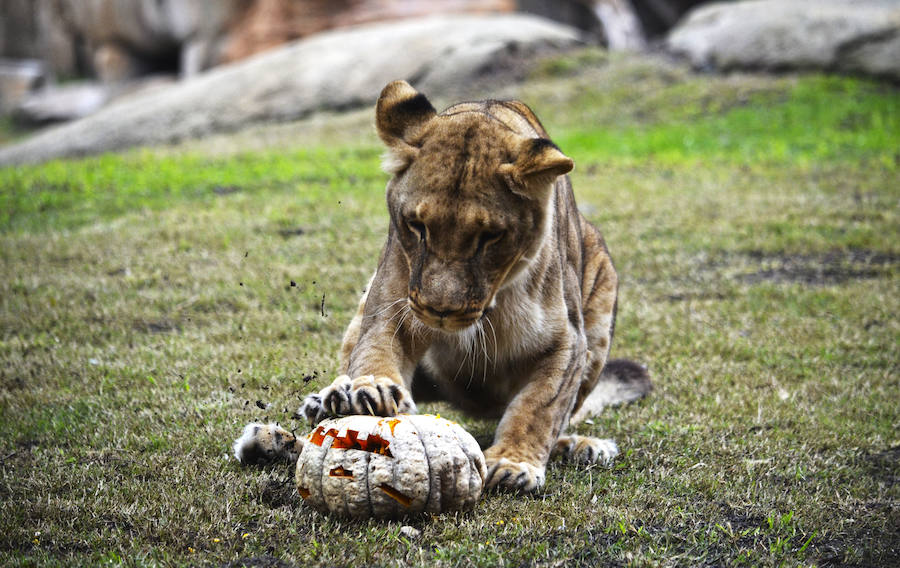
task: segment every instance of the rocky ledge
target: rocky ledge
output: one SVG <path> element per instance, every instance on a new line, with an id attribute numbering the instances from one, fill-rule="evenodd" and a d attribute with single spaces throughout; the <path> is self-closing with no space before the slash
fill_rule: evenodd
<path id="1" fill-rule="evenodd" d="M 229 65 L 225 65 L 178 83 L 122 99 L 85 118 L 45 130 L 18 144 L 0 149 L 0 165 L 39 162 L 55 158 L 80 156 L 150 144 L 168 143 L 218 132 L 236 130 L 253 123 L 295 120 L 321 110 L 345 109 L 373 104 L 381 88 L 391 80 L 404 79 L 429 92 L 447 92 L 488 72 L 496 60 L 512 53 L 524 55 L 547 49 L 560 49 L 580 43 L 579 33 L 572 28 L 528 15 L 509 15 L 436 17 L 362 26 L 323 33 Z"/>

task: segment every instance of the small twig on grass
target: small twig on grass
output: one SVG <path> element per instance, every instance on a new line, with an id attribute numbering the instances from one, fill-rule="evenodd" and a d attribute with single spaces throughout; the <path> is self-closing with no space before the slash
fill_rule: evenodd
<path id="1" fill-rule="evenodd" d="M 172 312 L 178 312 L 196 303 L 199 299 L 199 295 L 195 295 L 181 302 L 173 307 Z"/>

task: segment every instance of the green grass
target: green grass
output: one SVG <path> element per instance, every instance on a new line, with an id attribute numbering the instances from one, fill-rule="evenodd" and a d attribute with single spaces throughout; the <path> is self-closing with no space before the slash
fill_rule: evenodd
<path id="1" fill-rule="evenodd" d="M 397 521 L 346 522 L 314 513 L 301 504 L 287 467 L 241 468 L 228 455 L 231 441 L 247 421 L 269 419 L 302 428 L 291 416 L 303 394 L 324 385 L 335 372 L 340 335 L 377 260 L 387 222 L 378 154 L 369 126 L 358 143 L 290 137 L 261 151 L 219 153 L 200 144 L 182 150 L 158 149 L 0 170 L 0 565 L 222 565 L 242 559 L 249 565 L 570 566 L 774 566 L 893 565 L 900 557 L 897 472 L 900 468 L 898 242 L 900 99 L 895 88 L 862 80 L 817 76 L 698 76 L 672 63 L 583 53 L 543 63 L 519 91 L 577 165 L 573 181 L 583 210 L 602 227 L 623 280 L 614 353 L 649 363 L 657 387 L 650 398 L 604 414 L 578 432 L 617 438 L 623 453 L 611 468 L 551 464 L 546 486 L 537 496 L 486 495 L 472 514 Z M 493 427 L 438 405 L 426 408 L 459 420 L 478 438 L 489 437 Z M 399 533 L 404 523 L 422 530 L 417 539 Z"/>
<path id="2" fill-rule="evenodd" d="M 0 186 L 4 187 L 0 201 L 0 227 L 6 230 L 33 229 L 49 226 L 68 228 L 142 209 L 160 211 L 174 204 L 189 202 L 200 208 L 210 206 L 218 196 L 242 192 L 332 192 L 336 194 L 354 193 L 353 188 L 380 180 L 379 159 L 380 151 L 376 148 L 350 148 L 342 149 L 317 148 L 310 150 L 246 155 L 217 159 L 194 154 L 162 159 L 151 151 L 140 151 L 122 155 L 107 155 L 79 162 L 57 161 L 37 167 L 9 168 L 0 171 Z"/>
<path id="3" fill-rule="evenodd" d="M 817 77 L 797 82 L 780 101 L 770 93 L 756 94 L 739 101 L 740 105 L 722 112 L 716 101 L 687 105 L 670 121 L 648 125 L 637 125 L 598 132 L 597 128 L 574 128 L 560 142 L 572 151 L 612 158 L 654 159 L 666 163 L 677 163 L 693 159 L 721 159 L 779 164 L 808 165 L 823 161 L 854 162 L 872 162 L 892 170 L 897 170 L 900 154 L 897 144 L 900 120 L 896 93 L 877 85 L 830 77 Z M 663 93 L 653 104 L 660 104 L 669 93 Z M 768 111 L 761 116 L 760 109 L 764 105 Z"/>
<path id="4" fill-rule="evenodd" d="M 19 124 L 11 117 L 7 115 L 5 116 L 0 116 L 0 145 L 11 143 L 18 141 L 34 131 L 34 129 Z"/>

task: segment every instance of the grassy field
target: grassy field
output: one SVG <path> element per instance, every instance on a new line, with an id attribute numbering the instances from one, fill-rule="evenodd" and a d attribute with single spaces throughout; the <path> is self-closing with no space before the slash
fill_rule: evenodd
<path id="1" fill-rule="evenodd" d="M 387 224 L 378 146 L 368 119 L 349 121 L 351 136 L 303 124 L 282 126 L 272 140 L 245 152 L 240 137 L 168 147 L 0 171 L 0 565 L 400 566 L 895 566 L 900 564 L 900 273 L 900 90 L 884 84 L 823 76 L 701 76 L 656 59 L 612 58 L 590 51 L 543 62 L 524 85 L 499 92 L 526 99 L 577 166 L 573 179 L 582 208 L 604 231 L 623 280 L 614 354 L 646 362 L 657 389 L 642 402 L 609 411 L 578 432 L 616 438 L 623 452 L 611 468 L 551 464 L 545 488 L 535 496 L 488 493 L 472 514 L 392 521 L 347 522 L 314 513 L 301 504 L 288 467 L 242 468 L 229 455 L 230 443 L 250 420 L 277 420 L 293 429 L 306 427 L 292 416 L 304 393 L 324 386 L 335 373 L 340 335 L 376 262 Z M 488 441 L 494 424 L 464 418 L 443 405 L 424 409 L 460 420 L 477 438 Z M 413 538 L 400 533 L 404 524 L 422 531 Z"/>

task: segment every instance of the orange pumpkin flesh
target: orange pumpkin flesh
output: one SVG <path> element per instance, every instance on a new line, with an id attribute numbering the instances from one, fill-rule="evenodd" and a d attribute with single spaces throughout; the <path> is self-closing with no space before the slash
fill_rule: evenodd
<path id="1" fill-rule="evenodd" d="M 412 502 L 412 498 L 404 494 L 392 487 L 386 484 L 380 484 L 378 488 L 403 506 L 409 508 Z"/>
<path id="2" fill-rule="evenodd" d="M 359 432 L 351 429 L 347 429 L 346 434 L 342 436 L 335 428 L 331 428 L 326 431 L 321 425 L 309 436 L 309 441 L 315 445 L 322 446 L 326 436 L 332 437 L 331 447 L 338 449 L 356 449 L 391 456 L 389 449 L 388 451 L 389 442 L 375 434 L 371 434 L 362 440 L 358 439 Z"/>
<path id="3" fill-rule="evenodd" d="M 340 466 L 332 469 L 328 474 L 332 477 L 341 477 L 353 479 L 353 475 L 352 471 L 349 471 Z"/>

